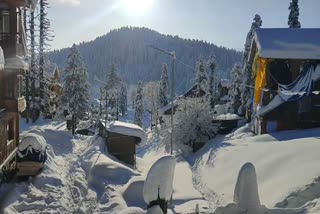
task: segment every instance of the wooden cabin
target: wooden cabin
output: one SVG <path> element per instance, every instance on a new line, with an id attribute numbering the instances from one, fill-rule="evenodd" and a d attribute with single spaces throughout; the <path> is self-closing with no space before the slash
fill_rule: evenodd
<path id="1" fill-rule="evenodd" d="M 173 109 L 174 113 L 175 113 L 178 107 L 179 100 L 183 98 L 192 98 L 201 97 L 205 96 L 206 92 L 202 89 L 198 89 L 198 84 L 196 84 L 188 90 L 182 95 L 177 98 L 173 103 L 174 104 Z M 171 103 L 169 103 L 169 104 L 165 106 L 161 109 L 160 110 L 163 115 L 171 115 Z"/>
<path id="2" fill-rule="evenodd" d="M 112 155 L 121 161 L 135 168 L 136 160 L 136 145 L 146 140 L 146 134 L 142 128 L 134 124 L 126 123 L 118 121 L 113 121 L 107 125 L 107 128 L 105 128 L 104 123 L 100 121 L 99 128 L 99 134 L 106 139 L 106 145 L 108 153 Z"/>
<path id="3" fill-rule="evenodd" d="M 320 29 L 284 28 L 286 29 L 256 29 L 249 57 L 249 63 L 252 64 L 252 77 L 255 82 L 253 112 L 254 132 L 258 134 L 268 133 L 276 131 L 303 128 L 320 127 L 320 65 Z"/>
<path id="4" fill-rule="evenodd" d="M 27 53 L 26 42 L 26 36 L 22 21 L 22 8 L 31 6 L 24 0 L 0 0 L 0 108 L 1 110 L 0 123 L 0 175 L 15 168 L 15 161 L 16 151 L 19 141 L 19 114 L 26 109 L 26 101 L 22 94 L 22 83 L 25 72 L 29 69 L 29 65 L 23 60 Z"/>

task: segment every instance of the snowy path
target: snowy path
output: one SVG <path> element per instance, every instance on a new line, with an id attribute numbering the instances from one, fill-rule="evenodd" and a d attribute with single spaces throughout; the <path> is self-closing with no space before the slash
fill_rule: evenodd
<path id="1" fill-rule="evenodd" d="M 79 159 L 86 148 L 91 141 L 90 138 L 74 138 L 68 131 L 64 131 L 65 123 L 51 123 L 43 125 L 35 125 L 28 128 L 33 128 L 30 132 L 39 134 L 43 136 L 51 147 L 48 150 L 49 157 L 43 170 L 39 175 L 25 182 L 21 182 L 16 184 L 12 184 L 12 189 L 5 198 L 4 203 L 5 208 L 3 213 L 27 213 L 42 212 L 65 213 L 91 213 L 96 204 L 96 195 L 92 191 L 88 190 L 88 185 L 86 181 L 86 174 L 79 164 Z M 28 131 L 26 126 L 21 129 Z"/>

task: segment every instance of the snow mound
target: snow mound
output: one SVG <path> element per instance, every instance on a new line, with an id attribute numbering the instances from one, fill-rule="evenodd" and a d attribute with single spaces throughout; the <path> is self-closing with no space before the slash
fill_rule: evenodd
<path id="1" fill-rule="evenodd" d="M 242 166 L 242 167 L 239 173 L 234 193 L 234 202 L 238 205 L 241 210 L 245 210 L 249 213 L 253 214 L 258 213 L 261 207 L 260 202 L 258 190 L 258 186 L 255 168 L 254 167 L 252 163 L 247 163 Z"/>
<path id="2" fill-rule="evenodd" d="M 156 205 L 158 206 L 154 206 L 148 209 L 146 213 L 147 214 L 163 214 L 162 210 L 161 210 L 160 206 Z"/>
<path id="3" fill-rule="evenodd" d="M 130 207 L 128 208 L 123 210 L 117 213 L 120 214 L 145 214 L 145 211 L 140 208 L 134 207 Z"/>
<path id="4" fill-rule="evenodd" d="M 161 199 L 163 199 L 167 201 L 169 200 L 172 194 L 173 190 L 173 181 L 175 169 L 176 161 L 174 157 L 172 156 L 164 156 L 154 163 L 154 164 L 149 171 L 144 185 L 143 191 L 143 195 L 144 199 L 148 204 L 153 201 L 158 199 L 158 195 Z"/>
<path id="5" fill-rule="evenodd" d="M 131 179 L 125 187 L 124 185 L 124 190 L 122 195 L 128 207 L 139 207 L 143 208 L 147 207 L 147 205 L 144 200 L 143 197 L 144 178 L 145 177 L 137 177 L 132 179 Z"/>
<path id="6" fill-rule="evenodd" d="M 112 160 L 106 156 L 102 154 L 98 154 L 100 155 L 94 156 L 95 160 L 93 161 L 93 165 L 90 169 L 88 183 L 95 187 L 98 192 L 98 190 L 102 190 L 109 184 L 125 184 L 134 176 L 139 174 L 135 172 L 135 171 L 117 162 Z"/>
<path id="7" fill-rule="evenodd" d="M 131 123 L 127 123 L 118 121 L 111 122 L 113 123 L 108 124 L 107 130 L 111 132 L 125 135 L 129 136 L 133 136 L 141 139 L 140 143 L 143 145 L 147 140 L 147 135 L 143 129 L 139 126 Z"/>

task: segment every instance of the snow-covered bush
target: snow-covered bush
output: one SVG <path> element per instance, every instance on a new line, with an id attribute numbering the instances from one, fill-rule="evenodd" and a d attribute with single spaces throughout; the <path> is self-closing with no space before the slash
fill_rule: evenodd
<path id="1" fill-rule="evenodd" d="M 217 130 L 217 126 L 212 123 L 213 116 L 213 112 L 208 101 L 204 99 L 200 98 L 187 98 L 179 101 L 178 108 L 174 117 L 173 138 L 173 142 L 178 148 L 184 152 L 189 152 L 191 147 L 195 151 L 210 139 L 215 136 Z M 171 130 L 169 126 L 168 129 L 164 133 L 164 142 L 168 145 L 170 144 Z M 188 146 L 186 151 L 184 145 Z"/>

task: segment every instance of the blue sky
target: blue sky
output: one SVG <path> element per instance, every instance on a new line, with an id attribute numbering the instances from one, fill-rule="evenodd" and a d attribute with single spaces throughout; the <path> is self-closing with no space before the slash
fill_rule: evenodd
<path id="1" fill-rule="evenodd" d="M 208 41 L 217 45 L 242 50 L 246 35 L 250 28 L 253 17 L 257 13 L 261 15 L 263 22 L 263 27 L 287 27 L 288 9 L 291 0 L 51 0 L 51 7 L 49 12 L 55 37 L 52 43 L 52 49 L 56 49 L 70 46 L 74 43 L 78 43 L 82 41 L 89 41 L 108 32 L 113 29 L 125 26 L 144 26 L 165 34 L 178 35 L 184 38 L 191 38 Z M 303 28 L 320 28 L 319 0 L 300 0 L 299 4 L 300 10 L 300 21 Z"/>

